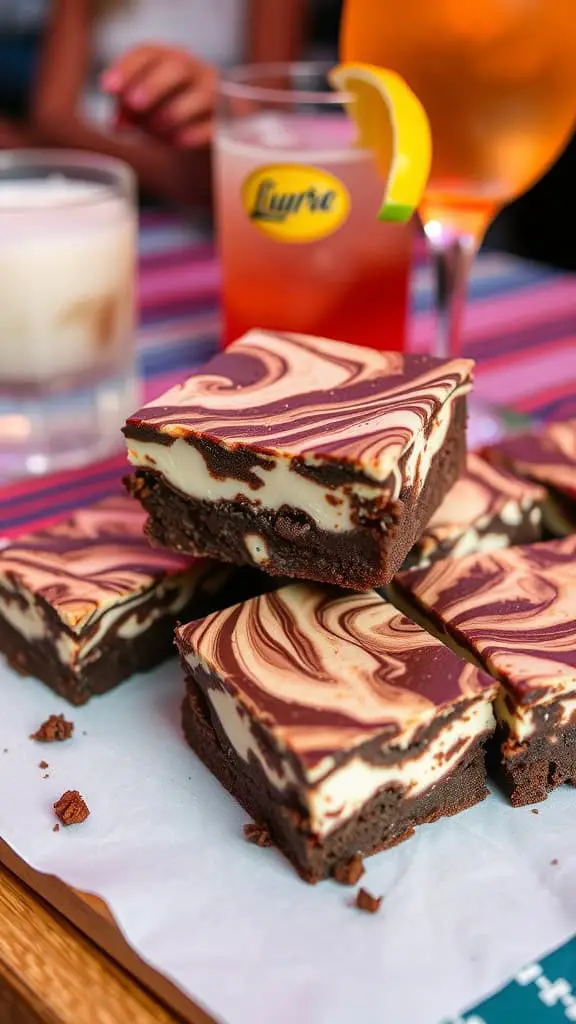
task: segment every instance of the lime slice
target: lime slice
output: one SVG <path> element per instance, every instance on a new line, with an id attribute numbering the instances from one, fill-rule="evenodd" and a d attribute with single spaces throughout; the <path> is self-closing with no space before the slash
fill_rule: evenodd
<path id="1" fill-rule="evenodd" d="M 337 90 L 350 94 L 354 100 L 349 110 L 358 128 L 358 144 L 373 151 L 381 174 L 386 182 L 386 189 L 378 217 L 385 221 L 407 222 L 420 202 L 427 183 L 431 165 L 432 145 L 429 121 L 423 106 L 401 76 L 390 70 L 364 63 L 344 63 L 331 70 L 330 82 Z"/>

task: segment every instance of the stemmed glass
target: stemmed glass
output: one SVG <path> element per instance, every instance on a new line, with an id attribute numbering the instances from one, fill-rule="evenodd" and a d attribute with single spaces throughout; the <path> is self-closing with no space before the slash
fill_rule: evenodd
<path id="1" fill-rule="evenodd" d="M 495 212 L 534 183 L 553 162 L 570 137 L 576 114 L 576 22 L 573 0 L 403 0 L 401 6 L 394 0 L 346 0 L 341 33 L 341 60 L 361 61 L 391 68 L 401 74 L 424 105 L 430 119 L 433 141 L 433 161 L 429 183 L 419 212 L 435 264 L 438 319 L 435 353 L 445 358 L 461 352 L 463 311 L 470 267 Z M 470 440 L 474 445 L 492 437 L 507 423 L 504 410 L 490 409 L 475 396 L 470 403 Z"/>

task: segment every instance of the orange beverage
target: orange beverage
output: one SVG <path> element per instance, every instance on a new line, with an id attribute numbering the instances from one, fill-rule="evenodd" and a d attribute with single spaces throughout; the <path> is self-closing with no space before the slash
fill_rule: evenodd
<path id="1" fill-rule="evenodd" d="M 412 234 L 411 225 L 383 224 L 376 220 L 384 189 L 372 153 L 354 146 L 355 130 L 338 96 L 325 85 L 325 74 L 312 65 L 294 65 L 288 68 L 242 68 L 222 85 L 222 100 L 216 138 L 216 183 L 219 237 L 223 276 L 224 338 L 225 345 L 253 327 L 309 333 L 383 349 L 400 349 L 404 346 Z"/>
<path id="2" fill-rule="evenodd" d="M 346 0 L 341 37 L 341 56 L 343 61 L 362 61 L 390 68 L 400 73 L 424 105 L 431 123 L 433 142 L 433 168 L 421 212 L 424 223 L 437 222 L 446 228 L 474 236 L 478 242 L 498 208 L 528 188 L 554 160 L 570 136 L 576 113 L 576 8 L 573 0 L 402 0 Z"/>

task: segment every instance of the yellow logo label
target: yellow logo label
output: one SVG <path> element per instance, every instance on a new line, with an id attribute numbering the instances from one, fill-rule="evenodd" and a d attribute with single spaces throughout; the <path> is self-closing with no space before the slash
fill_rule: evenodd
<path id="1" fill-rule="evenodd" d="M 245 211 L 253 224 L 263 233 L 280 242 L 296 244 L 307 243 L 321 239 L 338 230 L 347 218 L 350 208 L 350 195 L 343 183 L 333 175 L 319 168 L 300 164 L 262 166 L 245 179 L 242 189 L 242 199 Z"/>

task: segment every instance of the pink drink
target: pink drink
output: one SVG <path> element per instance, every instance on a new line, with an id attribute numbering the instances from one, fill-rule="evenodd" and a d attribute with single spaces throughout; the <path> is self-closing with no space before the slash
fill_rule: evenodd
<path id="1" fill-rule="evenodd" d="M 329 114 L 263 112 L 222 123 L 217 138 L 217 160 L 216 179 L 221 251 L 224 280 L 225 345 L 253 327 L 304 332 L 383 349 L 402 349 L 404 344 L 412 234 L 410 226 L 383 224 L 376 219 L 384 188 L 371 154 L 353 145 L 353 125 L 338 108 Z M 251 217 L 244 194 L 247 182 L 257 169 L 271 170 L 267 181 L 279 183 L 278 188 L 269 187 L 269 194 L 281 192 L 285 166 L 318 169 L 326 174 L 326 180 L 337 179 L 335 187 L 349 196 L 348 216 L 325 235 L 297 245 L 265 234 Z M 292 202 L 308 204 L 308 196 L 292 194 Z M 313 223 L 308 210 L 303 211 L 308 223 Z"/>

